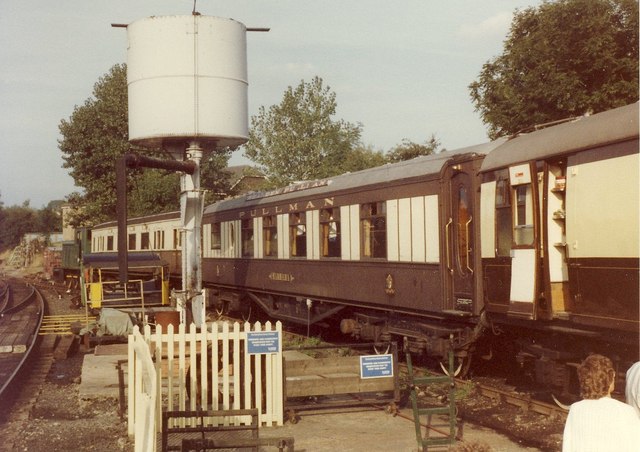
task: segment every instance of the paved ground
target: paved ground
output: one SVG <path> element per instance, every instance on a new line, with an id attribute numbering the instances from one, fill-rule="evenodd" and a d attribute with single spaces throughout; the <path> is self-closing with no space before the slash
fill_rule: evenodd
<path id="1" fill-rule="evenodd" d="M 260 436 L 294 436 L 296 451 L 319 452 L 339 451 L 348 452 L 364 451 L 373 452 L 418 451 L 415 429 L 411 411 L 404 410 L 396 417 L 379 410 L 361 410 L 338 413 L 334 411 L 318 414 L 302 413 L 302 419 L 296 424 L 287 423 L 282 427 L 270 428 Z M 524 448 L 504 437 L 484 428 L 468 425 L 463 427 L 463 442 L 474 446 L 482 444 L 490 447 L 492 451 L 534 451 L 538 449 Z M 447 448 L 430 448 L 429 450 L 447 450 Z"/>

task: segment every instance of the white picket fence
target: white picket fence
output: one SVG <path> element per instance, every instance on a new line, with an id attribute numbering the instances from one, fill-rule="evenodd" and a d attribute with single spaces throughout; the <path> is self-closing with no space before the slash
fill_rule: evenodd
<path id="1" fill-rule="evenodd" d="M 283 425 L 283 388 L 282 325 L 278 321 L 275 326 L 268 322 L 263 325 L 259 322 L 254 324 L 244 323 L 212 322 L 198 328 L 192 323 L 187 333 L 185 324 L 180 324 L 177 333 L 171 324 L 164 333 L 159 324 L 153 333 L 149 325 L 145 326 L 141 335 L 137 326 L 129 337 L 128 376 L 128 434 L 138 436 L 136 425 L 140 422 L 140 410 L 145 408 L 138 405 L 139 396 L 145 389 L 142 374 L 148 374 L 140 360 L 140 341 L 144 342 L 153 359 L 153 365 L 156 377 L 156 390 L 154 420 L 156 433 L 161 431 L 162 411 L 228 410 L 258 408 L 260 426 Z M 247 354 L 247 335 L 255 332 L 276 332 L 279 346 L 277 351 L 264 354 Z M 232 418 L 224 416 L 205 418 L 182 419 L 178 421 L 187 426 L 200 425 L 237 425 L 250 423 L 250 418 Z M 187 387 L 192 396 L 188 398 Z"/>
<path id="2" fill-rule="evenodd" d="M 142 452 L 155 451 L 156 408 L 157 390 L 157 377 L 155 368 L 148 347 L 138 330 L 133 332 L 134 341 L 130 341 L 130 358 L 132 350 L 134 358 L 133 367 L 137 370 L 134 383 L 137 390 L 132 403 L 137 409 L 133 415 L 135 420 L 135 452 Z"/>

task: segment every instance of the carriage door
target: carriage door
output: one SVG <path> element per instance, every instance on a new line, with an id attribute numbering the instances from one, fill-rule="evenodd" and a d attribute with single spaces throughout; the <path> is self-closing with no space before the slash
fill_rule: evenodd
<path id="1" fill-rule="evenodd" d="M 537 177 L 528 163 L 509 168 L 512 205 L 512 225 L 513 229 L 511 249 L 510 253 L 511 259 L 511 271 L 509 315 L 528 318 L 536 318 L 535 300 L 537 276 L 537 270 L 538 253 L 536 245 L 536 211 Z"/>
<path id="2" fill-rule="evenodd" d="M 449 310 L 472 313 L 474 294 L 474 254 L 475 250 L 474 243 L 474 218 L 472 181 L 470 175 L 462 169 L 463 164 L 450 167 L 450 205 L 448 211 L 449 215 L 445 225 L 445 236 L 447 276 L 447 296 L 444 309 Z"/>

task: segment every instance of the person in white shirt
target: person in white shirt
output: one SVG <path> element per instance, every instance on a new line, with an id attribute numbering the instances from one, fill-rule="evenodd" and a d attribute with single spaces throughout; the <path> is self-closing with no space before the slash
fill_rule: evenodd
<path id="1" fill-rule="evenodd" d="M 601 355 L 594 354 L 587 357 L 577 369 L 581 393 L 583 400 L 572 404 L 566 422 L 563 437 L 563 452 L 626 452 L 640 452 L 640 419 L 632 406 L 610 397 L 615 385 L 615 371 L 610 359 Z"/>
<path id="2" fill-rule="evenodd" d="M 627 403 L 633 407 L 640 418 L 640 360 L 633 365 L 629 368 L 626 374 L 626 399 Z"/>

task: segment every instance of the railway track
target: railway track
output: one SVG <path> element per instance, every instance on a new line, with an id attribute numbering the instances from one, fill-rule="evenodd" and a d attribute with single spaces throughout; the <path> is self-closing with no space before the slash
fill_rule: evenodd
<path id="1" fill-rule="evenodd" d="M 42 324 L 45 310 L 45 305 L 43 296 L 36 288 L 30 285 L 4 283 L 5 289 L 0 312 L 0 401 L 4 399 L 15 383 L 16 379 L 21 376 L 25 367 L 37 350 L 38 338 L 38 332 Z"/>
<path id="2" fill-rule="evenodd" d="M 0 403 L 4 408 L 0 414 L 0 436 L 7 450 L 12 450 L 24 426 L 28 422 L 31 410 L 35 403 L 54 361 L 53 351 L 56 339 L 52 336 L 44 340 L 37 335 L 43 322 L 46 306 L 42 293 L 32 285 L 12 280 L 0 282 L 0 336 Z"/>

